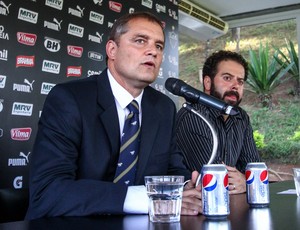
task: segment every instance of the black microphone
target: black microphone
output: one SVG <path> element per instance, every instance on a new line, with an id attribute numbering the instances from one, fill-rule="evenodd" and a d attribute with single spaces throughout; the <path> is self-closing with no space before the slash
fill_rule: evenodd
<path id="1" fill-rule="evenodd" d="M 231 115 L 236 115 L 240 112 L 237 109 L 229 105 L 223 101 L 216 98 L 200 91 L 190 86 L 183 81 L 179 79 L 175 78 L 168 78 L 165 83 L 165 86 L 167 90 L 176 95 L 184 97 L 188 102 L 195 103 L 199 103 L 212 108 L 216 109 L 220 111 L 224 114 Z"/>

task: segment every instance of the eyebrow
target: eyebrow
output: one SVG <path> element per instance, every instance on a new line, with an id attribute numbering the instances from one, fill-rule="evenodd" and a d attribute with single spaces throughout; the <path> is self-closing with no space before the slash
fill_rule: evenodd
<path id="1" fill-rule="evenodd" d="M 138 38 L 139 37 L 149 40 L 150 38 L 148 35 L 144 34 L 136 33 L 138 34 L 134 34 L 133 37 L 134 38 Z M 156 42 L 155 43 L 161 44 L 163 47 L 165 45 L 165 41 L 163 40 L 158 39 L 154 41 Z"/>
<path id="2" fill-rule="evenodd" d="M 227 72 L 225 72 L 221 74 L 221 76 L 225 75 L 229 75 L 233 77 L 234 77 L 236 76 L 232 74 Z M 246 78 L 244 77 L 237 77 L 238 80 L 243 80 Z"/>

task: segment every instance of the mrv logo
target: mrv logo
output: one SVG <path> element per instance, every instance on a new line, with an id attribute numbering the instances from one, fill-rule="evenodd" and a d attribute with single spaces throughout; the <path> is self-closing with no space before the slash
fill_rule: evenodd
<path id="1" fill-rule="evenodd" d="M 79 37 L 83 37 L 84 32 L 84 28 L 73 24 L 69 23 L 68 30 L 68 34 Z"/>
<path id="2" fill-rule="evenodd" d="M 46 5 L 53 8 L 60 10 L 62 10 L 63 6 L 63 0 L 46 0 L 45 5 Z"/>
<path id="3" fill-rule="evenodd" d="M 44 82 L 43 82 L 41 86 L 41 94 L 47 95 L 55 85 L 55 84 Z"/>
<path id="4" fill-rule="evenodd" d="M 30 116 L 32 115 L 33 105 L 33 104 L 22 103 L 18 102 L 14 102 L 13 104 L 12 111 L 12 115 L 26 116 Z"/>
<path id="5" fill-rule="evenodd" d="M 103 25 L 104 19 L 104 15 L 98 13 L 93 11 L 90 11 L 89 20 L 99 24 Z"/>
<path id="6" fill-rule="evenodd" d="M 44 60 L 43 62 L 42 71 L 56 74 L 59 74 L 60 70 L 60 65 L 61 65 L 60 63 L 47 60 Z"/>
<path id="7" fill-rule="evenodd" d="M 8 166 L 26 166 L 29 162 L 29 156 L 31 152 L 29 152 L 26 154 L 22 152 L 20 152 L 19 156 L 21 157 L 19 158 L 9 158 L 8 161 Z"/>
<path id="8" fill-rule="evenodd" d="M 44 45 L 47 50 L 51 52 L 57 52 L 59 51 L 61 47 L 60 42 L 60 40 L 55 39 L 47 37 L 45 37 Z"/>
<path id="9" fill-rule="evenodd" d="M 38 17 L 38 13 L 23 8 L 19 8 L 19 10 L 18 19 L 29 22 L 35 24 L 37 23 Z"/>

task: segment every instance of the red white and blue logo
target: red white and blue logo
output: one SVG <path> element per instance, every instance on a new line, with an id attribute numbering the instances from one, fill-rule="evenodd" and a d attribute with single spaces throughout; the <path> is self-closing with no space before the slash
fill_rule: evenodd
<path id="1" fill-rule="evenodd" d="M 226 174 L 223 181 L 223 184 L 226 190 L 229 190 L 228 175 L 229 174 Z"/>
<path id="2" fill-rule="evenodd" d="M 246 183 L 248 184 L 252 184 L 254 180 L 254 173 L 250 170 L 246 170 L 245 174 L 246 178 Z"/>
<path id="3" fill-rule="evenodd" d="M 265 184 L 268 184 L 268 171 L 267 170 L 263 170 L 260 174 L 260 181 Z"/>
<path id="4" fill-rule="evenodd" d="M 205 191 L 213 191 L 217 186 L 217 181 L 215 176 L 211 174 L 205 174 L 202 179 L 202 186 Z"/>

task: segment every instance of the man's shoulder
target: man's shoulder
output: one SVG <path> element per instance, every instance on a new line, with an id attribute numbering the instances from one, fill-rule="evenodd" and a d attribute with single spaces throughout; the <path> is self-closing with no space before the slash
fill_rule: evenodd
<path id="1" fill-rule="evenodd" d="M 174 104 L 174 102 L 170 97 L 159 91 L 150 86 L 149 86 L 144 89 L 145 96 L 146 95 L 152 98 L 153 99 L 157 100 L 159 102 L 163 103 Z"/>

